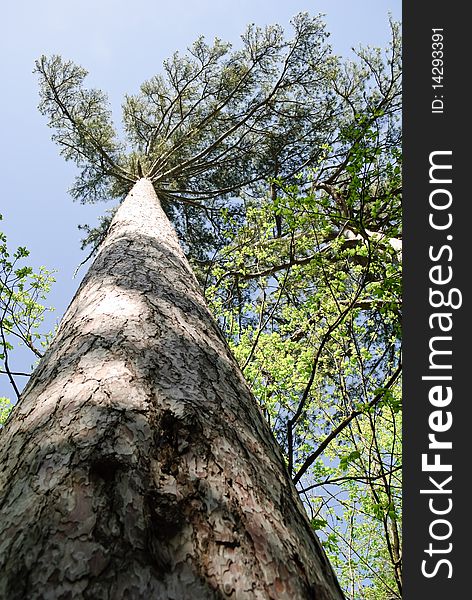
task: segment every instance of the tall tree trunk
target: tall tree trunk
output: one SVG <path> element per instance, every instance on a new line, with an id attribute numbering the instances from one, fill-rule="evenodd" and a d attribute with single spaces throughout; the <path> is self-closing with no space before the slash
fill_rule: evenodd
<path id="1" fill-rule="evenodd" d="M 0 598 L 7 600 L 99 599 L 287 599 L 342 600 L 342 595 L 322 548 L 312 531 L 277 446 L 229 350 L 207 308 L 172 227 L 161 208 L 150 180 L 140 179 L 118 210 L 106 239 L 66 313 L 55 338 L 28 385 L 0 437 Z"/>

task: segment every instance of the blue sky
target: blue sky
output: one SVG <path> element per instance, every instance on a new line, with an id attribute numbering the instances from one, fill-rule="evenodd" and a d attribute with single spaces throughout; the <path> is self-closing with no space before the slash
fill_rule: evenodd
<path id="1" fill-rule="evenodd" d="M 183 50 L 202 33 L 210 40 L 216 36 L 237 46 L 239 36 L 250 21 L 260 25 L 279 23 L 289 30 L 289 19 L 298 12 L 324 13 L 334 52 L 348 57 L 351 47 L 360 45 L 385 46 L 388 40 L 388 13 L 401 20 L 401 0 L 196 0 L 175 0 L 168 2 L 145 0 L 83 0 L 79 2 L 44 0 L 40 2 L 17 1 L 3 4 L 0 38 L 2 93 L 0 97 L 0 163 L 3 177 L 0 210 L 4 217 L 1 227 L 8 237 L 10 249 L 25 244 L 31 251 L 29 264 L 58 270 L 50 302 L 57 310 L 46 326 L 50 328 L 62 316 L 85 272 L 83 267 L 76 279 L 72 278 L 74 271 L 87 254 L 80 250 L 81 234 L 76 226 L 80 223 L 93 224 L 109 205 L 83 206 L 73 202 L 67 192 L 73 181 L 75 170 L 73 164 L 66 164 L 50 139 L 51 133 L 37 109 L 38 97 L 36 77 L 32 73 L 34 62 L 41 54 L 59 54 L 85 67 L 90 73 L 86 83 L 107 92 L 116 120 L 120 119 L 120 106 L 124 93 L 135 93 L 142 82 L 160 71 L 162 61 L 176 50 Z M 32 360 L 26 353 L 20 352 L 11 356 L 13 370 L 27 369 Z M 5 377 L 0 375 L 0 396 L 13 396 Z"/>

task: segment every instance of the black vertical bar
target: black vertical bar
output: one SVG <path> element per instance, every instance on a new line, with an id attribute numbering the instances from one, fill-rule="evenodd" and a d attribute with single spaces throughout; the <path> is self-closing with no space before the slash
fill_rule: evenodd
<path id="1" fill-rule="evenodd" d="M 468 375 L 472 375 L 471 350 L 466 347 L 472 332 L 468 280 L 472 274 L 472 233 L 470 227 L 472 196 L 465 177 L 471 172 L 469 146 L 471 111 L 467 90 L 469 86 L 472 32 L 466 12 L 467 3 L 432 1 L 426 2 L 403 2 L 404 70 L 403 124 L 404 132 L 404 523 L 403 531 L 404 599 L 409 600 L 470 598 L 470 552 L 468 548 L 472 534 L 470 514 L 472 477 L 471 422 L 472 393 Z"/>

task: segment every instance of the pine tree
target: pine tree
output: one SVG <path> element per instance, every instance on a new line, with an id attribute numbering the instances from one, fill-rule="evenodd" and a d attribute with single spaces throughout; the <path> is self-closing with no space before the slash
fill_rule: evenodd
<path id="1" fill-rule="evenodd" d="M 64 317 L 53 342 L 27 386 L 19 404 L 1 434 L 1 572 L 0 597 L 9 598 L 245 598 L 343 598 L 333 574 L 308 521 L 287 472 L 279 450 L 241 374 L 205 304 L 185 255 L 148 179 L 139 179 L 117 212 L 103 245 Z"/>
<path id="2" fill-rule="evenodd" d="M 124 197 L 114 216 L 104 219 L 101 229 L 88 232 L 100 248 L 46 353 L 1 433 L 0 518 L 0 596 L 11 599 L 102 598 L 253 598 L 339 600 L 343 597 L 331 568 L 307 518 L 280 451 L 222 335 L 209 312 L 185 255 L 205 260 L 216 243 L 222 214 L 237 222 L 244 218 L 244 205 L 238 198 L 305 179 L 309 168 L 325 160 L 324 175 L 333 182 L 348 162 L 351 147 L 339 133 L 360 122 L 365 131 L 382 118 L 394 135 L 389 113 L 398 101 L 397 85 L 388 86 L 378 60 L 366 60 L 371 71 L 352 65 L 342 68 L 330 51 L 321 19 L 300 15 L 293 20 L 294 37 L 286 41 L 281 27 L 248 28 L 237 51 L 217 39 L 211 47 L 199 38 L 184 57 L 176 53 L 164 66 L 164 74 L 144 83 L 139 94 L 126 97 L 123 107 L 126 142 L 117 140 L 104 93 L 83 88 L 86 70 L 57 56 L 39 59 L 36 66 L 41 81 L 41 112 L 46 115 L 62 154 L 80 168 L 71 196 L 83 202 Z M 373 79 L 379 89 L 369 89 Z"/>

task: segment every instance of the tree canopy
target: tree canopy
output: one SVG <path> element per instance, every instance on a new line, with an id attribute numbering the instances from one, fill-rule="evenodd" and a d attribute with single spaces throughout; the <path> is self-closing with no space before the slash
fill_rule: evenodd
<path id="1" fill-rule="evenodd" d="M 358 61 L 343 61 L 332 54 L 323 20 L 302 12 L 292 20 L 293 35 L 288 39 L 279 25 L 262 28 L 250 25 L 241 37 L 241 45 L 237 50 L 217 39 L 210 45 L 201 37 L 183 55 L 177 52 L 163 64 L 163 72 L 142 84 L 139 93 L 125 97 L 122 108 L 124 139 L 119 139 L 112 122 L 106 94 L 99 90 L 84 88 L 86 70 L 58 56 L 41 57 L 36 64 L 41 90 L 40 109 L 54 130 L 53 138 L 66 159 L 76 162 L 80 172 L 71 191 L 72 197 L 83 202 L 94 202 L 101 199 L 122 198 L 140 176 L 149 177 L 184 242 L 196 257 L 201 258 L 215 246 L 215 234 L 221 222 L 221 208 L 245 212 L 240 200 L 241 192 L 259 195 L 270 178 L 290 183 L 307 173 L 307 168 L 323 163 L 320 183 L 327 185 L 338 179 L 354 139 L 348 133 L 350 128 L 364 129 L 373 123 L 384 131 L 384 140 L 391 145 L 397 143 L 399 134 L 395 121 L 400 102 L 398 25 L 392 24 L 392 45 L 387 64 L 379 50 L 361 50 Z M 91 239 L 101 238 L 97 229 Z"/>

